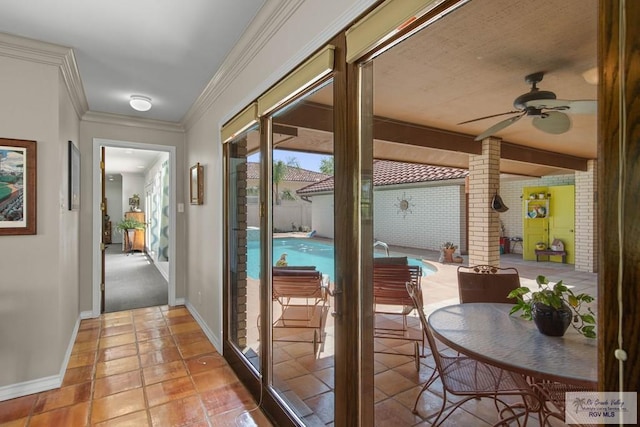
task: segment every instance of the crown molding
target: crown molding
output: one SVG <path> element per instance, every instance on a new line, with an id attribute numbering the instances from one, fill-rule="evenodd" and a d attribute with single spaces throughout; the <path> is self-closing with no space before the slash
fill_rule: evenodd
<path id="1" fill-rule="evenodd" d="M 142 128 L 161 131 L 181 133 L 185 133 L 185 130 L 181 123 L 157 120 L 148 119 L 116 114 L 99 112 L 88 111 L 81 117 L 83 122 L 97 123 L 102 124 L 131 127 Z"/>
<path id="2" fill-rule="evenodd" d="M 54 44 L 12 35 L 4 33 L 0 33 L 0 56 L 9 57 L 26 61 L 59 67 L 60 72 L 67 88 L 73 106 L 78 117 L 82 117 L 88 109 L 88 104 L 73 51 L 71 48 Z"/>
<path id="3" fill-rule="evenodd" d="M 182 121 L 185 128 L 189 128 L 197 121 L 240 73 L 263 48 L 282 26 L 293 14 L 305 0 L 280 0 L 266 2 L 230 53 L 186 114 Z"/>
<path id="4" fill-rule="evenodd" d="M 242 37 L 182 120 L 183 126 L 187 129 L 197 121 L 242 71 L 296 11 L 305 0 L 282 0 L 278 3 L 270 1 L 266 3 L 249 27 L 247 32 Z M 246 96 L 238 105 L 236 109 L 230 109 L 221 123 L 226 122 L 289 72 L 301 63 L 333 37 L 349 25 L 370 7 L 378 2 L 378 0 L 359 0 L 337 18 L 293 56 Z"/>

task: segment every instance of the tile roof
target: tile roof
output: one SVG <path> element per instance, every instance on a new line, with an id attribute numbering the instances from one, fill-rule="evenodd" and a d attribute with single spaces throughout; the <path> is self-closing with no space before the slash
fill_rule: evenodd
<path id="1" fill-rule="evenodd" d="M 326 179 L 329 175 L 304 169 L 288 166 L 287 172 L 283 181 L 296 182 L 307 182 L 314 183 Z M 247 179 L 253 179 L 257 180 L 260 179 L 260 164 L 255 162 L 247 162 Z"/>
<path id="2" fill-rule="evenodd" d="M 414 183 L 440 181 L 464 178 L 468 175 L 468 170 L 453 168 L 428 165 L 380 160 L 376 160 L 373 165 L 374 173 L 374 186 L 377 187 L 381 186 Z M 333 176 L 322 181 L 309 185 L 298 190 L 297 194 L 308 194 L 329 191 L 333 191 L 334 187 L 334 183 Z"/>

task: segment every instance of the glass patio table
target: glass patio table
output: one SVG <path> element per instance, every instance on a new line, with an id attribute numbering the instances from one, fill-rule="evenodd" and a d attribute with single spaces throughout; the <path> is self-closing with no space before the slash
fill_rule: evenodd
<path id="1" fill-rule="evenodd" d="M 512 304 L 486 303 L 467 303 L 443 307 L 432 312 L 428 318 L 428 324 L 433 333 L 442 343 L 459 352 L 489 364 L 538 379 L 554 381 L 579 387 L 594 389 L 597 384 L 597 340 L 585 338 L 570 326 L 563 337 L 550 337 L 539 332 L 533 321 L 524 320 L 517 314 L 509 315 Z"/>

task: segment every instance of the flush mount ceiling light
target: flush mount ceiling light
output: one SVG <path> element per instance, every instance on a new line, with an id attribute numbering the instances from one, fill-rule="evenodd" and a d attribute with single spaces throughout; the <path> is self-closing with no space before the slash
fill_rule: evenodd
<path id="1" fill-rule="evenodd" d="M 139 95 L 132 95 L 130 98 L 130 106 L 134 109 L 138 111 L 146 111 L 150 110 L 152 106 L 151 102 L 151 98 L 145 96 Z"/>

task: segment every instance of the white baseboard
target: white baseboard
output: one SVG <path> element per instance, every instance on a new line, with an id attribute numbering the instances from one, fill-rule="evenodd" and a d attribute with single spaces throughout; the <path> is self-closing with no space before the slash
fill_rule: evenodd
<path id="1" fill-rule="evenodd" d="M 216 338 L 216 337 L 206 324 L 196 309 L 191 303 L 187 302 L 185 305 L 194 318 L 200 326 L 203 331 L 209 340 L 215 348 L 221 355 L 223 354 L 222 349 L 222 344 L 220 340 Z"/>
<path id="2" fill-rule="evenodd" d="M 0 401 L 2 401 L 24 396 L 35 393 L 46 391 L 60 387 L 64 378 L 70 357 L 75 343 L 81 320 L 93 317 L 91 311 L 81 312 L 76 321 L 59 373 L 51 376 L 0 387 Z"/>
<path id="3" fill-rule="evenodd" d="M 185 302 L 185 298 L 176 298 L 175 301 L 175 305 L 178 306 L 182 305 L 186 305 Z"/>

